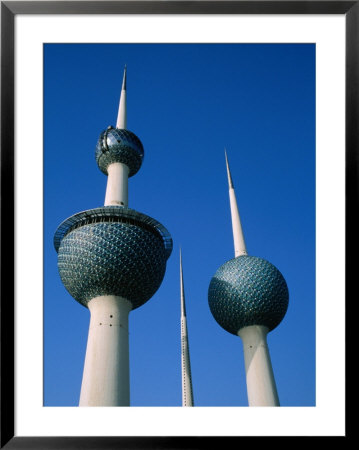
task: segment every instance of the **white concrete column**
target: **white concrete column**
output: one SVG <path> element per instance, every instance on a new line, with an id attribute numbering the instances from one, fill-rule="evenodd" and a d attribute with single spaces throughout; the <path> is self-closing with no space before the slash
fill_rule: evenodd
<path id="1" fill-rule="evenodd" d="M 113 205 L 128 206 L 128 177 L 129 169 L 127 165 L 117 162 L 116 162 L 109 165 L 107 169 L 108 175 L 107 185 L 105 199 L 105 206 Z"/>
<path id="2" fill-rule="evenodd" d="M 267 327 L 254 325 L 242 328 L 238 333 L 242 340 L 243 344 L 245 364 L 247 387 L 248 400 L 249 406 L 279 406 L 279 401 L 272 367 L 266 338 L 269 331 Z"/>
<path id="3" fill-rule="evenodd" d="M 129 371 L 129 341 L 128 318 L 132 305 L 128 300 L 117 296 L 100 296 L 91 300 L 88 305 L 91 315 L 87 346 L 79 405 L 84 406 L 129 406 L 130 402 Z"/>

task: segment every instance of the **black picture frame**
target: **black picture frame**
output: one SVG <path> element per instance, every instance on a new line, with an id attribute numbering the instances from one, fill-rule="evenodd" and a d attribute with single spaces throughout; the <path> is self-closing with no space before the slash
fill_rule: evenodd
<path id="1" fill-rule="evenodd" d="M 346 300 L 353 289 L 356 269 L 351 263 L 357 242 L 358 221 L 354 212 L 358 203 L 359 104 L 359 1 L 227 1 L 147 1 L 1 1 L 1 8 L 1 435 L 0 448 L 13 449 L 97 449 L 137 448 L 141 449 L 154 448 L 200 448 L 215 445 L 223 445 L 230 447 L 238 444 L 236 437 L 47 437 L 37 437 L 15 436 L 14 431 L 15 416 L 14 393 L 14 302 L 15 298 L 14 251 L 14 116 L 14 60 L 15 56 L 14 27 L 15 16 L 19 14 L 194 14 L 332 14 L 345 15 L 346 27 L 346 196 L 345 204 L 346 212 Z M 350 431 L 347 424 L 344 438 L 349 436 Z"/>

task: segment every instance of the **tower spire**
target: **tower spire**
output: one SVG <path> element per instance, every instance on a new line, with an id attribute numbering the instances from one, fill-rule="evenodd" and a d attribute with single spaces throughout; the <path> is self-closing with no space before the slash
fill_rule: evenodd
<path id="1" fill-rule="evenodd" d="M 193 406 L 193 397 L 192 386 L 191 371 L 188 338 L 186 318 L 185 298 L 184 289 L 183 273 L 182 262 L 182 253 L 180 248 L 180 280 L 181 302 L 181 355 L 182 377 L 182 406 Z"/>
<path id="2" fill-rule="evenodd" d="M 182 256 L 181 247 L 180 250 L 180 284 L 181 302 L 181 317 L 186 317 L 185 300 L 184 288 L 183 273 L 182 260 Z"/>
<path id="3" fill-rule="evenodd" d="M 229 166 L 227 153 L 225 148 L 225 156 L 227 172 L 229 189 L 230 206 L 232 223 L 233 238 L 234 242 L 235 257 L 243 255 L 247 255 L 247 252 L 243 233 L 237 202 L 232 178 Z"/>
<path id="4" fill-rule="evenodd" d="M 127 69 L 126 65 L 125 65 L 123 77 L 121 93 L 119 105 L 118 115 L 117 119 L 116 128 L 121 129 L 126 129 L 127 125 L 127 121 L 126 102 L 126 75 Z"/>
<path id="5" fill-rule="evenodd" d="M 96 159 L 100 169 L 108 176 L 105 198 L 105 206 L 121 206 L 128 207 L 128 178 L 134 175 L 138 171 L 141 166 L 144 154 L 142 144 L 138 138 L 126 128 L 127 117 L 126 108 L 126 76 L 127 68 L 125 65 L 123 77 L 116 129 L 111 126 L 100 136 L 100 140 L 96 150 Z"/>

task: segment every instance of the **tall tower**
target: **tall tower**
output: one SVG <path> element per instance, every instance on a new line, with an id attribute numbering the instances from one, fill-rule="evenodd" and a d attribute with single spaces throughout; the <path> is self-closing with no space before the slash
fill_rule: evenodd
<path id="1" fill-rule="evenodd" d="M 219 268 L 210 282 L 208 294 L 210 310 L 215 319 L 226 331 L 241 337 L 243 344 L 248 398 L 249 406 L 280 406 L 267 343 L 267 333 L 275 328 L 282 320 L 287 310 L 289 297 L 288 289 L 285 279 L 276 267 L 264 259 L 247 254 L 234 188 L 227 157 L 225 153 L 229 188 L 229 192 L 235 252 L 235 258 L 228 261 Z"/>
<path id="2" fill-rule="evenodd" d="M 180 283 L 181 305 L 181 358 L 182 380 L 182 406 L 194 406 L 193 401 L 193 392 L 192 387 L 191 368 L 190 363 L 189 348 L 187 326 L 186 309 L 185 304 L 184 283 L 183 279 L 182 256 L 181 249 L 180 251 Z"/>
<path id="3" fill-rule="evenodd" d="M 159 222 L 144 214 L 128 208 L 128 178 L 136 174 L 140 168 L 143 160 L 144 150 L 141 142 L 135 134 L 126 128 L 126 69 L 125 67 L 116 128 L 110 126 L 100 134 L 97 144 L 95 154 L 98 166 L 103 173 L 108 176 L 104 206 L 77 213 L 60 224 L 54 236 L 54 243 L 58 256 L 58 267 L 61 280 L 72 297 L 90 310 L 90 323 L 80 398 L 80 406 L 130 406 L 129 369 L 129 340 L 128 321 L 129 313 L 149 300 L 161 285 L 166 269 L 166 263 L 172 251 L 172 240 L 168 231 Z"/>

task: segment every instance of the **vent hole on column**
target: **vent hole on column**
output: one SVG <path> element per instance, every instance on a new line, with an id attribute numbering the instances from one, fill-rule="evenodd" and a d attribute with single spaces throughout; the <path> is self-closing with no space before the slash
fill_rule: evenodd
<path id="1" fill-rule="evenodd" d="M 114 317 L 112 316 L 114 315 L 110 315 L 110 318 Z"/>

